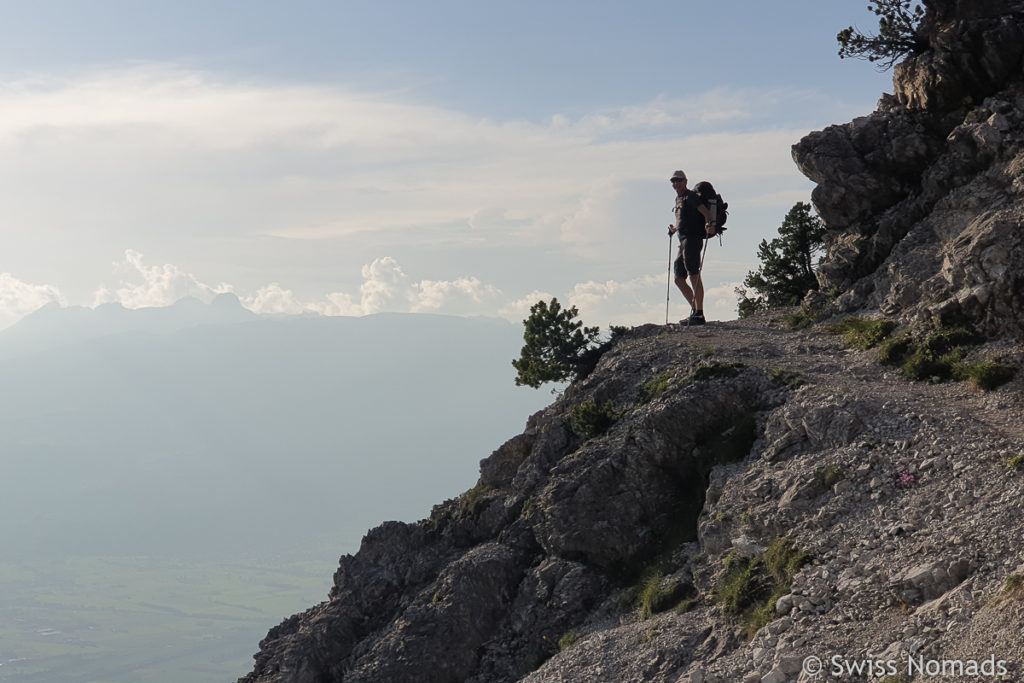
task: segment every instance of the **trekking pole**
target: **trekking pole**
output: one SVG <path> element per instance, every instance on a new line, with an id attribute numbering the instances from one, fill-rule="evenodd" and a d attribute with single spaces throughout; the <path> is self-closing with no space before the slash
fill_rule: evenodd
<path id="1" fill-rule="evenodd" d="M 665 324 L 668 325 L 669 317 L 669 302 L 671 286 L 672 264 L 672 234 L 670 231 L 668 234 L 669 241 L 668 242 L 668 267 L 666 293 L 666 319 Z"/>

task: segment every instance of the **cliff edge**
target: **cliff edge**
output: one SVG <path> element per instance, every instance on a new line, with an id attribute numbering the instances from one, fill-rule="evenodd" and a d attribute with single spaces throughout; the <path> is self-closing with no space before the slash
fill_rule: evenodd
<path id="1" fill-rule="evenodd" d="M 1024 571 L 1024 472 L 1018 470 L 1024 438 L 1024 380 L 1018 378 L 991 392 L 965 382 L 915 383 L 876 361 L 875 352 L 852 349 L 822 326 L 792 332 L 766 317 L 693 329 L 646 326 L 618 337 L 590 376 L 573 384 L 547 409 L 531 417 L 527 429 L 482 461 L 479 485 L 414 524 L 389 522 L 367 533 L 358 554 L 342 557 L 329 600 L 269 631 L 246 683 L 316 683 L 366 681 L 796 681 L 805 657 L 895 660 L 916 657 L 981 660 L 993 653 L 1015 677 L 1024 674 L 1024 605 L 1014 587 Z M 1022 363 L 1024 346 L 1005 340 L 985 343 L 972 352 Z M 790 569 L 775 577 L 770 569 L 779 557 Z"/>

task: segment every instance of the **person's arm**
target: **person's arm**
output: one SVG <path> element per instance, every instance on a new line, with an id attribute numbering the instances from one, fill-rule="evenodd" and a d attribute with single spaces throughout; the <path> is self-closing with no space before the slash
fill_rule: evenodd
<path id="1" fill-rule="evenodd" d="M 697 206 L 699 211 L 704 217 L 706 222 L 705 227 L 708 236 L 714 236 L 717 230 L 716 217 L 712 215 L 710 211 L 705 204 L 701 203 Z"/>

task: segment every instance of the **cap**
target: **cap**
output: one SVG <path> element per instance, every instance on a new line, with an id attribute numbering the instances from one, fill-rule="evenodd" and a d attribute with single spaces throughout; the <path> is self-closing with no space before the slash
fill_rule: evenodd
<path id="1" fill-rule="evenodd" d="M 686 174 L 681 170 L 675 170 L 670 180 L 675 180 L 677 179 L 686 180 Z"/>

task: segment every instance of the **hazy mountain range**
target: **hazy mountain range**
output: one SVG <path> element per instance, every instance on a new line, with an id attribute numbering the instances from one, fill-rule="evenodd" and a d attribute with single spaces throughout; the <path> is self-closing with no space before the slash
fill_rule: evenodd
<path id="1" fill-rule="evenodd" d="M 39 554 L 125 554 L 230 552 L 267 545 L 297 547 L 312 539 L 336 539 L 338 552 L 353 550 L 362 532 L 383 519 L 424 517 L 438 497 L 453 496 L 474 484 L 475 463 L 522 426 L 528 414 L 549 400 L 547 393 L 513 387 L 511 362 L 521 344 L 521 328 L 503 321 L 392 313 L 356 318 L 261 318 L 242 308 L 233 295 L 222 295 L 209 305 L 190 298 L 168 308 L 129 310 L 113 304 L 95 309 L 46 307 L 0 334 L 0 508 L 0 542 L 11 551 Z"/>

